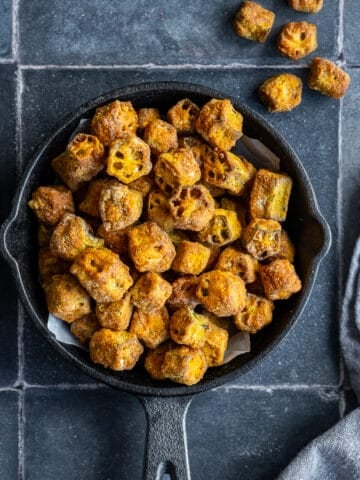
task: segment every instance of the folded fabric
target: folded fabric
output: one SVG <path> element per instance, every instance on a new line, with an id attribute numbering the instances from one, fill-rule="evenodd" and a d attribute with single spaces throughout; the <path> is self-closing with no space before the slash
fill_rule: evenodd
<path id="1" fill-rule="evenodd" d="M 302 451 L 298 455 L 282 473 L 277 480 L 360 480 L 360 408 L 358 408 L 343 419 L 334 427 L 313 441 Z M 358 239 L 351 262 L 342 308 L 340 324 L 340 341 L 342 353 L 351 385 L 357 397 L 358 402 L 360 402 L 360 239 Z"/>

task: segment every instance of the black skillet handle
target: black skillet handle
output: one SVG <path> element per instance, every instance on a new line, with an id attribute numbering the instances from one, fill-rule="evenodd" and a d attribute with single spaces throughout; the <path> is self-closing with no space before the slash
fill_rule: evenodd
<path id="1" fill-rule="evenodd" d="M 164 474 L 170 475 L 171 480 L 190 480 L 190 475 L 186 436 L 186 428 L 185 423 L 187 411 L 193 396 L 169 397 L 161 397 L 139 396 L 146 413 L 148 425 L 143 480 L 162 480 Z"/>

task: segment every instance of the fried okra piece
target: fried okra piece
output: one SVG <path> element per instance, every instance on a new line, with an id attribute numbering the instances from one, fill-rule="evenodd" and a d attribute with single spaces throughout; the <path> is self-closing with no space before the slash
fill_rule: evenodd
<path id="1" fill-rule="evenodd" d="M 210 312 L 220 317 L 229 316 L 234 315 L 243 309 L 246 299 L 246 292 L 245 285 L 242 279 L 230 272 L 226 272 L 218 270 L 212 270 L 212 271 L 204 273 L 200 276 L 198 286 L 196 292 L 196 296 L 204 307 Z"/>
<path id="2" fill-rule="evenodd" d="M 170 335 L 172 340 L 177 343 L 187 345 L 194 348 L 200 348 L 204 346 L 206 332 L 209 327 L 209 322 L 206 316 L 197 313 L 188 306 L 185 306 L 174 312 L 170 319 Z"/>
<path id="3" fill-rule="evenodd" d="M 167 304 L 172 311 L 178 310 L 180 308 L 184 306 L 188 306 L 194 309 L 200 302 L 196 296 L 196 291 L 198 284 L 198 278 L 195 276 L 185 276 L 177 279 L 172 283 L 172 293 L 170 297 L 167 302 Z"/>
<path id="4" fill-rule="evenodd" d="M 240 199 L 236 199 L 227 197 L 222 197 L 220 203 L 220 208 L 227 210 L 235 211 L 237 215 L 241 225 L 244 229 L 245 225 L 246 227 L 247 210 L 244 205 L 241 201 Z"/>
<path id="5" fill-rule="evenodd" d="M 210 249 L 198 242 L 192 242 L 184 240 L 179 242 L 176 251 L 176 256 L 173 262 L 172 267 L 173 270 L 181 274 L 185 274 L 198 275 L 206 268 L 210 255 Z"/>
<path id="6" fill-rule="evenodd" d="M 70 323 L 83 316 L 91 313 L 91 300 L 89 295 L 74 276 L 67 273 L 60 275 L 61 274 L 53 275 L 49 281 L 43 284 L 45 292 L 48 309 L 51 314 L 69 323 Z"/>
<path id="7" fill-rule="evenodd" d="M 140 192 L 120 183 L 118 184 L 113 184 L 103 188 L 100 195 L 99 205 L 99 209 L 104 228 L 107 231 L 113 231 L 120 230 L 133 224 L 139 219 L 142 213 L 143 203 L 143 198 Z"/>
<path id="8" fill-rule="evenodd" d="M 169 269 L 176 254 L 175 248 L 169 236 L 154 222 L 145 222 L 143 224 L 133 227 L 128 234 L 129 240 L 129 252 L 132 259 L 137 270 L 141 272 L 155 272 L 160 273 Z"/>
<path id="9" fill-rule="evenodd" d="M 209 146 L 204 140 L 199 137 L 194 135 L 195 136 L 187 136 L 179 138 L 179 148 L 187 148 L 191 150 L 198 165 L 201 166 L 207 156 L 211 150 Z"/>
<path id="10" fill-rule="evenodd" d="M 165 194 L 169 195 L 173 194 L 176 189 L 182 186 L 191 186 L 200 180 L 201 176 L 200 168 L 197 163 L 191 150 L 184 148 L 179 148 L 169 152 L 160 154 L 154 167 L 155 181 L 158 186 Z"/>
<path id="11" fill-rule="evenodd" d="M 224 328 L 222 328 L 212 321 L 208 321 L 208 327 L 205 332 L 205 343 L 201 348 L 205 356 L 208 367 L 221 366 L 224 360 L 224 357 L 228 344 L 229 335 L 227 330 Z"/>
<path id="12" fill-rule="evenodd" d="M 350 76 L 342 69 L 332 62 L 328 60 L 319 57 L 315 57 L 312 61 L 308 78 L 308 87 L 317 91 L 324 95 L 326 95 L 336 99 L 342 98 L 346 93 L 350 84 Z"/>
<path id="13" fill-rule="evenodd" d="M 84 183 L 89 181 L 99 173 L 104 167 L 104 147 L 96 136 L 78 133 L 68 145 L 66 151 L 59 156 L 52 160 L 51 165 L 54 170 L 68 187 L 71 191 L 77 191 Z"/>
<path id="14" fill-rule="evenodd" d="M 162 366 L 162 373 L 164 377 L 178 383 L 184 384 L 189 386 L 198 383 L 203 377 L 207 369 L 206 357 L 205 356 L 201 349 L 194 349 L 183 344 L 182 346 L 175 346 L 167 351 L 165 354 Z"/>
<path id="15" fill-rule="evenodd" d="M 171 296 L 172 290 L 171 284 L 162 278 L 159 274 L 152 272 L 148 272 L 140 276 L 140 277 L 132 288 L 131 291 L 131 295 L 132 303 L 140 310 L 146 313 L 152 313 L 162 308 L 170 296 Z"/>
<path id="16" fill-rule="evenodd" d="M 302 95 L 302 82 L 300 78 L 291 74 L 285 73 L 273 76 L 264 81 L 263 83 L 259 88 L 258 92 L 260 100 L 267 108 L 269 112 L 283 112 L 292 110 L 301 103 Z"/>
<path id="17" fill-rule="evenodd" d="M 298 60 L 308 55 L 317 49 L 318 45 L 317 40 L 317 29 L 315 24 L 314 24 L 303 21 L 301 22 L 290 22 L 283 26 L 277 40 L 277 47 L 279 52 L 293 60 Z"/>
<path id="18" fill-rule="evenodd" d="M 197 234 L 200 241 L 205 243 L 210 246 L 222 246 L 232 242 L 241 237 L 242 228 L 236 212 L 223 209 L 215 209 L 215 214 L 207 225 Z"/>
<path id="19" fill-rule="evenodd" d="M 300 12 L 309 13 L 317 13 L 322 9 L 323 5 L 323 0 L 288 0 L 289 6 L 295 10 Z"/>
<path id="20" fill-rule="evenodd" d="M 255 218 L 248 224 L 243 233 L 243 238 L 242 236 L 243 243 L 247 251 L 254 257 L 260 261 L 272 256 L 276 255 L 280 252 L 281 238 L 281 226 L 277 221 L 266 219 Z"/>
<path id="21" fill-rule="evenodd" d="M 128 185 L 131 188 L 140 192 L 144 199 L 147 196 L 154 187 L 154 183 L 153 179 L 149 176 L 145 175 L 132 182 Z"/>
<path id="22" fill-rule="evenodd" d="M 243 157 L 240 157 L 230 152 L 223 151 L 217 148 L 215 148 L 206 158 L 203 165 L 203 177 L 206 182 L 216 187 L 228 190 L 231 194 L 240 195 L 246 192 L 247 188 L 251 183 L 256 171 L 255 167 Z"/>
<path id="23" fill-rule="evenodd" d="M 105 303 L 100 302 L 96 304 L 96 315 L 101 326 L 102 327 L 107 328 L 118 331 L 126 330 L 128 328 L 133 311 L 133 305 L 132 305 L 130 292 L 127 292 L 122 299 L 113 302 Z"/>
<path id="24" fill-rule="evenodd" d="M 168 152 L 169 150 L 174 149 L 178 147 L 178 143 L 177 132 L 174 126 L 169 123 L 164 121 L 160 119 L 156 119 L 148 124 L 144 131 L 144 139 L 146 143 L 150 146 L 151 152 L 155 155 Z"/>
<path id="25" fill-rule="evenodd" d="M 295 248 L 287 232 L 283 229 L 282 229 L 281 233 L 280 250 L 278 254 L 273 259 L 278 258 L 287 259 L 290 263 L 294 263 L 295 253 Z"/>
<path id="26" fill-rule="evenodd" d="M 92 336 L 100 327 L 100 325 L 95 314 L 91 312 L 90 314 L 80 318 L 71 323 L 70 330 L 73 335 L 79 340 L 81 344 L 85 344 L 89 341 Z"/>
<path id="27" fill-rule="evenodd" d="M 48 226 L 55 226 L 61 219 L 65 213 L 73 213 L 75 209 L 72 194 L 68 189 L 62 186 L 39 186 L 32 194 L 32 198 L 28 203 L 29 207 L 32 209 L 39 221 Z"/>
<path id="28" fill-rule="evenodd" d="M 151 377 L 157 380 L 164 380 L 165 378 L 162 372 L 162 367 L 165 355 L 165 354 L 172 346 L 171 342 L 164 342 L 154 349 L 149 351 L 146 356 L 144 364 L 145 369 L 149 373 Z"/>
<path id="29" fill-rule="evenodd" d="M 274 306 L 273 302 L 263 297 L 248 293 L 247 294 L 245 308 L 234 316 L 234 323 L 237 329 L 254 334 L 269 324 L 272 320 Z"/>
<path id="30" fill-rule="evenodd" d="M 153 349 L 165 341 L 170 338 L 169 331 L 169 315 L 167 309 L 164 307 L 152 313 L 147 313 L 141 310 L 136 309 L 132 317 L 129 329 L 129 331 L 137 335 L 137 336 L 142 343 L 149 348 Z"/>
<path id="31" fill-rule="evenodd" d="M 38 244 L 40 248 L 49 246 L 51 237 L 53 230 L 53 228 L 45 225 L 46 224 L 40 223 L 39 224 L 37 237 L 38 239 Z"/>
<path id="32" fill-rule="evenodd" d="M 234 22 L 234 29 L 236 34 L 246 39 L 264 43 L 272 28 L 275 18 L 275 14 L 269 10 L 252 1 L 244 1 L 241 5 L 236 15 Z"/>
<path id="33" fill-rule="evenodd" d="M 114 140 L 125 137 L 129 135 L 135 135 L 138 125 L 138 118 L 135 110 L 130 102 L 116 100 L 97 109 L 91 123 L 91 128 L 92 132 L 105 146 L 109 146 Z"/>
<path id="34" fill-rule="evenodd" d="M 239 276 L 246 284 L 254 282 L 256 278 L 259 267 L 258 261 L 251 255 L 245 252 L 236 249 L 232 247 L 226 247 L 220 254 L 216 263 L 215 268 L 216 270 L 227 271 Z"/>
<path id="35" fill-rule="evenodd" d="M 53 254 L 70 261 L 75 259 L 78 254 L 86 248 L 89 247 L 101 248 L 104 244 L 104 240 L 96 237 L 92 233 L 91 228 L 84 219 L 71 213 L 66 213 L 53 231 L 50 242 L 50 247 Z"/>
<path id="36" fill-rule="evenodd" d="M 173 231 L 175 227 L 175 220 L 172 215 L 170 211 L 169 200 L 164 193 L 159 190 L 154 190 L 149 193 L 147 204 L 147 214 L 148 220 L 156 222 L 161 228 L 167 232 Z"/>
<path id="37" fill-rule="evenodd" d="M 115 331 L 105 328 L 101 328 L 94 333 L 90 340 L 89 347 L 90 357 L 93 362 L 116 371 L 131 370 L 136 364 L 144 350 L 136 335 L 131 332 L 125 331 Z"/>
<path id="38" fill-rule="evenodd" d="M 168 122 L 172 124 L 176 128 L 178 135 L 190 135 L 194 133 L 195 129 L 195 123 L 198 116 L 200 110 L 198 106 L 188 98 L 186 98 L 177 102 L 167 113 L 167 118 Z"/>
<path id="39" fill-rule="evenodd" d="M 160 119 L 160 113 L 158 109 L 154 108 L 142 108 L 137 111 L 138 119 L 138 130 L 142 133 L 151 121 L 158 119 Z"/>
<path id="40" fill-rule="evenodd" d="M 101 192 L 104 187 L 108 186 L 110 180 L 106 179 L 95 179 L 89 183 L 89 185 L 84 198 L 79 205 L 79 210 L 85 214 L 96 218 L 100 218 L 99 203 Z"/>
<path id="41" fill-rule="evenodd" d="M 97 231 L 97 235 L 103 239 L 106 247 L 118 254 L 126 254 L 128 250 L 128 233 L 133 226 L 129 226 L 119 230 L 111 231 L 106 231 L 103 224 L 101 224 Z"/>
<path id="42" fill-rule="evenodd" d="M 122 262 L 117 254 L 106 248 L 87 248 L 80 253 L 76 258 L 70 269 L 71 273 L 76 276 L 82 285 L 96 302 L 104 303 L 121 300 L 126 292 L 133 284 L 133 280 L 129 272 L 129 268 Z"/>
<path id="43" fill-rule="evenodd" d="M 274 259 L 270 264 L 260 266 L 260 275 L 264 289 L 265 295 L 269 300 L 283 300 L 288 299 L 291 295 L 300 291 L 302 287 L 302 283 L 297 274 L 293 265 L 286 259 Z"/>
<path id="44" fill-rule="evenodd" d="M 220 149 L 226 151 L 231 149 L 242 135 L 243 117 L 241 113 L 236 111 L 229 99 L 212 99 L 201 108 L 201 109 L 196 122 L 196 131 L 212 146 Z"/>
<path id="45" fill-rule="evenodd" d="M 136 136 L 131 136 L 124 138 L 115 140 L 110 144 L 109 153 L 107 159 L 107 174 L 116 178 L 121 182 L 127 185 L 132 182 L 145 175 L 149 174 L 152 168 L 152 164 L 150 158 L 150 147 L 140 138 Z"/>
<path id="46" fill-rule="evenodd" d="M 42 281 L 46 281 L 50 279 L 53 275 L 58 274 L 62 274 L 68 272 L 70 266 L 69 262 L 53 254 L 49 247 L 44 247 L 39 249 L 39 273 Z"/>
<path id="47" fill-rule="evenodd" d="M 286 220 L 288 205 L 292 187 L 292 179 L 286 174 L 272 172 L 265 169 L 260 169 L 256 174 L 254 183 L 251 191 L 250 202 L 250 214 L 252 218 L 259 218 L 270 219 L 282 222 Z"/>
<path id="48" fill-rule="evenodd" d="M 213 198 L 207 188 L 202 185 L 196 185 L 188 187 L 180 187 L 169 200 L 170 211 L 174 218 L 176 228 L 195 231 L 199 231 L 203 229 L 211 219 L 215 212 L 215 203 Z"/>

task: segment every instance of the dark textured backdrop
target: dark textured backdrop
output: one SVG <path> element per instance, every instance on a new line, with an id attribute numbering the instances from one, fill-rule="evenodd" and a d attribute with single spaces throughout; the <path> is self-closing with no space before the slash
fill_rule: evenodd
<path id="1" fill-rule="evenodd" d="M 333 246 L 321 269 L 314 291 L 302 317 L 286 339 L 261 365 L 234 383 L 197 396 L 190 407 L 187 424 L 192 476 L 197 480 L 271 480 L 307 442 L 331 426 L 344 414 L 346 393 L 337 340 L 338 308 L 350 253 L 360 228 L 358 223 L 360 168 L 358 158 L 360 147 L 360 40 L 357 20 L 360 16 L 360 3 L 356 0 L 325 0 L 325 8 L 318 14 L 309 16 L 292 11 L 284 1 L 270 0 L 259 2 L 277 12 L 275 26 L 268 42 L 262 45 L 240 39 L 232 33 L 231 20 L 240 2 L 233 0 L 197 0 L 182 3 L 174 0 L 132 1 L 89 0 L 65 1 L 45 0 L 0 0 L 0 213 L 2 221 L 9 211 L 17 177 L 36 146 L 63 116 L 85 101 L 105 91 L 124 85 L 154 80 L 177 80 L 195 82 L 222 90 L 254 108 L 277 128 L 297 151 L 312 180 L 321 208 L 332 229 Z M 0 325 L 0 479 L 67 480 L 141 479 L 146 423 L 142 407 L 133 397 L 96 383 L 60 358 L 40 335 L 20 307 L 6 266 L 0 261 L 1 320 Z M 323 97 L 305 88 L 302 105 L 290 113 L 272 115 L 267 113 L 256 98 L 256 87 L 266 78 L 285 69 L 306 78 L 307 58 L 296 64 L 277 55 L 273 44 L 277 33 L 284 22 L 304 19 L 317 23 L 319 35 L 318 55 L 327 57 L 346 67 L 353 79 L 347 97 L 340 102 Z"/>

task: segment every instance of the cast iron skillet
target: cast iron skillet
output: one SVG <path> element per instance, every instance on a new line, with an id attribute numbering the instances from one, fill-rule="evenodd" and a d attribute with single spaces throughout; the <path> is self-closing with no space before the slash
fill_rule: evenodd
<path id="1" fill-rule="evenodd" d="M 297 251 L 296 268 L 303 283 L 302 291 L 285 302 L 278 302 L 272 324 L 252 338 L 251 353 L 240 356 L 228 364 L 208 371 L 200 383 L 190 387 L 152 380 L 140 367 L 128 372 L 113 372 L 91 363 L 87 353 L 75 347 L 58 343 L 47 329 L 47 309 L 43 293 L 38 281 L 37 258 L 36 222 L 26 203 L 37 186 L 54 183 L 54 175 L 50 167 L 50 160 L 63 151 L 71 133 L 76 127 L 80 119 L 90 117 L 94 114 L 95 108 L 115 99 L 132 101 L 136 108 L 153 106 L 165 111 L 181 98 L 188 97 L 200 106 L 211 98 L 229 98 L 220 92 L 198 85 L 172 82 L 142 84 L 118 89 L 100 96 L 88 102 L 69 115 L 39 148 L 29 163 L 20 181 L 10 216 L 1 228 L 1 250 L 12 269 L 22 303 L 38 327 L 54 348 L 74 364 L 93 377 L 112 386 L 134 394 L 141 399 L 146 411 L 148 420 L 147 449 L 144 478 L 148 480 L 160 479 L 164 473 L 170 473 L 174 479 L 181 480 L 190 479 L 186 441 L 185 416 L 193 394 L 222 385 L 235 379 L 249 370 L 262 360 L 285 336 L 300 316 L 310 295 L 321 260 L 327 254 L 331 241 L 330 229 L 320 212 L 308 177 L 298 157 L 281 135 L 258 115 L 235 99 L 231 99 L 236 108 L 244 115 L 244 132 L 250 137 L 259 139 L 281 159 L 281 169 L 292 177 L 294 185 L 289 208 L 287 228 L 296 246 Z"/>

